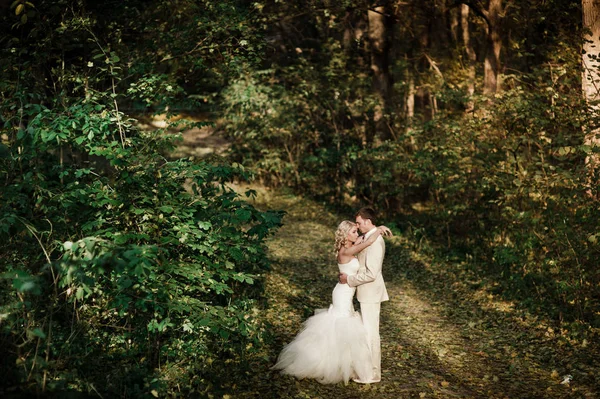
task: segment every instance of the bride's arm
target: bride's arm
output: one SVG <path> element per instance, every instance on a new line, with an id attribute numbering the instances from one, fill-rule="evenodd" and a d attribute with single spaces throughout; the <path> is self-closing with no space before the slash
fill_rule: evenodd
<path id="1" fill-rule="evenodd" d="M 379 229 L 373 233 L 368 239 L 363 241 L 348 248 L 342 248 L 340 252 L 343 255 L 348 256 L 352 256 L 374 243 L 377 238 L 381 235 L 381 231 Z"/>
<path id="2" fill-rule="evenodd" d="M 393 234 L 391 230 L 386 226 L 384 225 L 382 225 L 377 227 L 378 231 L 380 232 L 382 236 L 393 236 Z"/>
<path id="3" fill-rule="evenodd" d="M 364 240 L 364 236 L 361 237 L 362 241 L 356 243 L 352 247 L 348 248 L 342 248 L 341 253 L 346 256 L 352 256 L 361 251 L 365 248 L 371 245 L 380 235 L 385 237 L 386 236 L 393 236 L 392 232 L 386 225 L 378 226 L 376 232 L 371 235 L 368 240 Z"/>

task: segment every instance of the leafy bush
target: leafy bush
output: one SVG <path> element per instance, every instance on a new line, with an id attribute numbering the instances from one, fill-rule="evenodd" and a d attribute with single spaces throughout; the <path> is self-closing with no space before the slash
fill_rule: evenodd
<path id="1" fill-rule="evenodd" d="M 471 115 L 456 111 L 457 103 L 467 100 L 451 84 L 439 89 L 440 102 L 452 104 L 452 108 L 440 111 L 434 119 L 399 129 L 396 139 L 372 144 L 366 140 L 372 121 L 368 95 L 352 66 L 324 62 L 304 64 L 303 55 L 299 55 L 293 66 L 282 68 L 275 81 L 270 73 L 258 73 L 240 80 L 240 86 L 232 85 L 226 99 L 230 106 L 229 131 L 236 141 L 233 157 L 253 169 L 268 183 L 289 185 L 305 193 L 341 206 L 372 204 L 405 229 L 417 233 L 439 251 L 440 256 L 455 256 L 473 261 L 470 266 L 479 277 L 489 279 L 488 289 L 563 322 L 600 323 L 597 313 L 600 275 L 593 265 L 598 254 L 597 225 L 600 215 L 594 205 L 596 196 L 595 178 L 585 166 L 585 158 L 596 150 L 584 145 L 584 136 L 597 125 L 597 117 L 582 103 L 576 76 L 566 72 L 577 70 L 577 57 L 562 50 L 560 64 L 571 67 L 557 68 L 553 65 L 506 77 L 506 90 L 491 101 L 487 98 L 474 99 L 475 110 Z M 332 45 L 320 55 L 333 60 L 343 56 L 344 52 Z M 391 115 L 395 127 L 402 124 L 401 115 Z"/>
<path id="2" fill-rule="evenodd" d="M 102 126 L 102 110 L 83 104 L 72 105 L 69 116 L 41 107 L 31 111 L 32 122 L 9 148 L 10 155 L 3 159 L 2 227 L 5 288 L 3 292 L 3 336 L 5 355 L 18 363 L 12 382 L 25 381 L 51 390 L 67 388 L 79 380 L 78 389 L 90 390 L 104 385 L 107 392 L 135 395 L 131 387 L 138 384 L 142 393 L 169 388 L 159 370 L 166 368 L 177 369 L 177 383 L 190 389 L 202 383 L 190 376 L 204 376 L 211 359 L 243 356 L 249 343 L 260 343 L 260 328 L 253 319 L 253 303 L 260 293 L 260 274 L 268 268 L 262 242 L 280 222 L 280 214 L 255 210 L 226 185 L 235 178 L 249 177 L 239 166 L 190 160 L 167 161 L 159 154 L 171 140 L 158 133 L 146 133 L 127 130 L 126 146 L 100 127 L 93 135 L 86 125 Z M 98 157 L 95 166 L 59 162 L 57 153 L 66 151 Z M 115 382 L 108 385 L 101 381 L 108 372 L 116 374 Z M 126 368 L 138 369 L 129 378 Z"/>
<path id="3" fill-rule="evenodd" d="M 583 143 L 584 134 L 597 124 L 597 118 L 580 99 L 566 74 L 557 82 L 551 79 L 544 69 L 522 77 L 522 83 L 496 97 L 494 105 L 480 104 L 482 110 L 476 117 L 447 115 L 411 131 L 410 136 L 358 152 L 355 164 L 359 172 L 365 174 L 356 187 L 357 192 L 370 193 L 367 198 L 406 229 L 426 238 L 441 257 L 458 256 L 469 263 L 476 276 L 487 281 L 488 290 L 568 324 L 586 322 L 596 326 L 600 321 L 597 314 L 600 276 L 594 263 L 598 256 L 597 227 L 600 217 L 595 201 L 597 189 L 594 178 L 585 166 L 585 158 L 596 151 Z M 525 84 L 535 85 L 536 89 L 526 90 Z M 412 142 L 410 148 L 402 144 Z"/>
<path id="4" fill-rule="evenodd" d="M 268 267 L 263 241 L 280 224 L 281 213 L 258 211 L 230 187 L 231 181 L 251 178 L 243 167 L 222 160 L 167 159 L 177 137 L 166 128 L 148 132 L 141 129 L 138 121 L 122 111 L 164 112 L 176 110 L 197 111 L 240 63 L 251 62 L 255 36 L 245 15 L 243 4 L 234 3 L 215 5 L 210 2 L 130 2 L 108 3 L 41 1 L 34 4 L 14 1 L 12 13 L 3 13 L 0 66 L 6 72 L 0 85 L 1 144 L 0 149 L 0 275 L 0 362 L 5 373 L 0 392 L 19 390 L 27 394 L 73 390 L 113 397 L 144 397 L 206 390 L 220 379 L 222 368 L 243 362 L 247 352 L 260 346 L 264 327 L 255 322 L 256 300 L 262 296 L 261 275 Z M 236 25 L 230 30 L 223 20 Z M 195 75 L 194 85 L 185 80 Z"/>

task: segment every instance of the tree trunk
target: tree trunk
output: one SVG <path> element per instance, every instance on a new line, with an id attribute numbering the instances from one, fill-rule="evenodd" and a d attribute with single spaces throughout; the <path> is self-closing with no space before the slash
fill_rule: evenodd
<path id="1" fill-rule="evenodd" d="M 374 121 L 378 136 L 383 140 L 389 139 L 392 136 L 386 116 L 389 112 L 390 104 L 389 104 L 392 82 L 389 67 L 390 42 L 389 37 L 391 31 L 390 27 L 389 8 L 389 2 L 385 1 L 373 9 L 368 11 L 368 22 L 369 20 L 368 35 L 370 44 L 371 62 L 371 68 L 373 75 L 373 88 L 378 99 L 378 103 L 374 111 Z"/>
<path id="2" fill-rule="evenodd" d="M 455 8 L 450 8 L 448 9 L 450 24 L 450 33 L 453 43 L 455 44 L 459 42 L 460 30 L 460 17 L 458 13 Z"/>
<path id="3" fill-rule="evenodd" d="M 428 122 L 432 120 L 435 116 L 434 102 L 432 99 L 433 96 L 430 89 L 429 85 L 419 85 L 415 91 L 415 102 L 419 109 L 422 110 L 422 122 Z"/>
<path id="4" fill-rule="evenodd" d="M 404 108 L 405 120 L 405 133 L 411 132 L 414 121 L 415 111 L 415 95 L 416 91 L 415 86 L 415 80 L 411 69 L 407 68 L 406 73 L 406 81 L 407 89 L 405 97 L 405 104 Z M 416 143 L 414 135 L 411 134 L 407 136 L 410 137 L 410 148 L 414 150 Z"/>
<path id="5" fill-rule="evenodd" d="M 600 48 L 600 0 L 582 0 L 582 14 L 584 31 L 590 35 L 585 34 L 582 55 L 582 92 L 588 104 L 591 114 L 597 115 L 600 110 L 598 102 L 600 99 L 600 94 L 599 90 L 600 86 Z M 586 158 L 590 182 L 595 181 L 594 175 L 598 167 L 599 159 L 598 154 L 592 154 Z M 600 130 L 596 129 L 587 133 L 584 143 L 592 147 L 596 147 L 600 145 Z"/>
<path id="6" fill-rule="evenodd" d="M 354 43 L 354 30 L 352 26 L 353 18 L 352 19 L 353 14 L 351 9 L 347 9 L 343 20 L 344 22 L 344 29 L 343 40 L 342 40 L 345 50 L 349 52 L 352 48 Z"/>
<path id="7" fill-rule="evenodd" d="M 415 84 L 414 77 L 411 71 L 407 69 L 406 75 L 407 83 L 407 89 L 405 103 L 405 114 L 407 125 L 411 125 L 413 121 L 415 114 Z"/>
<path id="8" fill-rule="evenodd" d="M 476 54 L 470 36 L 469 13 L 469 7 L 462 3 L 460 7 L 462 37 L 467 57 L 467 68 L 468 72 L 467 89 L 467 94 L 469 98 L 466 105 L 466 112 L 472 112 L 474 105 L 472 98 L 475 92 L 475 88 L 476 72 L 475 68 L 476 60 Z"/>
<path id="9" fill-rule="evenodd" d="M 484 87 L 483 91 L 484 95 L 492 95 L 498 91 L 498 77 L 500 69 L 500 55 L 502 47 L 501 24 L 502 26 L 502 0 L 489 0 L 488 10 L 484 13 L 487 18 L 487 46 L 486 57 L 484 63 Z"/>
<path id="10" fill-rule="evenodd" d="M 344 17 L 344 30 L 342 42 L 345 50 L 350 54 L 362 52 L 365 50 L 364 46 L 365 38 L 368 28 L 367 26 L 368 22 L 366 17 L 364 14 L 358 15 L 355 9 L 347 8 Z M 364 61 L 362 57 L 355 57 L 354 60 L 364 66 Z"/>

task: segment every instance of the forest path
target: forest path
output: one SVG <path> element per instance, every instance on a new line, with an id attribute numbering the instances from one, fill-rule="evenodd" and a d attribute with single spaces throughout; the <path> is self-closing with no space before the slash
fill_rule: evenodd
<path id="1" fill-rule="evenodd" d="M 175 143 L 175 147 L 169 156 L 172 158 L 191 157 L 190 156 L 200 157 L 212 154 L 222 155 L 228 149 L 231 143 L 223 136 L 222 132 L 215 128 L 213 118 L 209 115 L 179 115 L 168 117 L 164 114 L 156 115 L 138 115 L 137 118 L 140 128 L 147 131 L 162 129 L 167 133 L 172 134 L 181 134 L 181 139 Z M 197 126 L 189 127 L 189 123 L 209 123 L 208 125 L 199 127 Z M 184 121 L 188 124 L 177 124 Z"/>
<path id="2" fill-rule="evenodd" d="M 347 384 L 323 385 L 313 380 L 299 380 L 270 370 L 283 346 L 297 334 L 302 322 L 312 315 L 315 309 L 329 307 L 332 289 L 337 282 L 337 266 L 332 252 L 333 234 L 339 222 L 353 216 L 333 214 L 327 207 L 283 190 L 270 190 L 260 186 L 243 185 L 236 188 L 241 192 L 252 187 L 258 194 L 252 202 L 260 209 L 286 210 L 283 225 L 267 242 L 272 269 L 264 275 L 265 300 L 257 317 L 266 327 L 264 351 L 249 359 L 251 370 L 235 376 L 219 388 L 225 398 L 308 398 L 312 399 L 407 398 L 600 398 L 599 343 L 572 339 L 543 318 L 517 309 L 494 294 L 494 288 L 475 278 L 466 265 L 433 260 L 424 254 L 414 239 L 398 235 L 386 239 L 386 255 L 383 268 L 390 300 L 382 304 L 381 325 L 382 351 L 382 382 L 371 385 Z M 173 156 L 199 156 L 224 153 L 229 145 L 212 127 L 181 130 L 183 138 Z M 162 121 L 154 119 L 154 128 L 160 128 Z"/>
<path id="3" fill-rule="evenodd" d="M 265 275 L 266 302 L 258 317 L 269 326 L 266 352 L 253 360 L 252 372 L 237 377 L 238 384 L 231 387 L 231 398 L 508 398 L 594 398 L 600 393 L 597 380 L 600 369 L 592 354 L 586 351 L 587 342 L 568 342 L 538 317 L 513 310 L 512 304 L 501 301 L 477 281 L 467 281 L 448 264 L 431 262 L 406 238 L 398 235 L 386 240 L 386 255 L 383 268 L 390 300 L 382 304 L 381 325 L 382 349 L 382 382 L 371 385 L 347 384 L 323 385 L 313 380 L 300 380 L 269 370 L 281 348 L 297 334 L 302 323 L 315 309 L 329 307 L 332 289 L 337 282 L 337 267 L 332 251 L 333 235 L 338 223 L 351 215 L 339 216 L 330 212 L 324 206 L 284 191 L 252 187 L 259 193 L 254 203 L 260 209 L 282 209 L 287 211 L 282 228 L 267 241 L 273 269 Z M 573 375 L 570 383 L 563 382 L 567 374 Z"/>

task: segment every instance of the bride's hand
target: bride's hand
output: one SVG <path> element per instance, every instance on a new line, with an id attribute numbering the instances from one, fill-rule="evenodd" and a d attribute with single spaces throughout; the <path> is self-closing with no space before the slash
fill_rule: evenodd
<path id="1" fill-rule="evenodd" d="M 377 227 L 378 230 L 382 236 L 393 236 L 393 234 L 391 230 L 386 226 L 384 225 L 382 225 Z"/>

